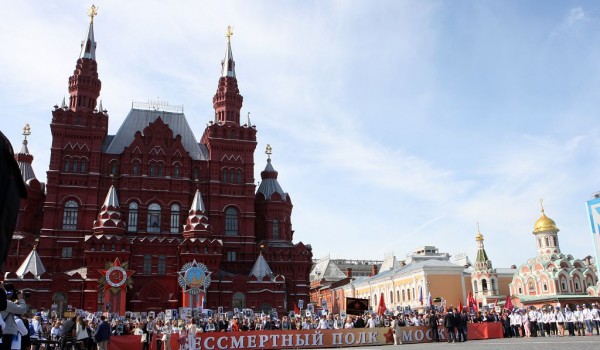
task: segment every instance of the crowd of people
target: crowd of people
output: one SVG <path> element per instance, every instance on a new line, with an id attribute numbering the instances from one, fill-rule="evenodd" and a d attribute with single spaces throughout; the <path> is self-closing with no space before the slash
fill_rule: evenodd
<path id="1" fill-rule="evenodd" d="M 138 318 L 118 316 L 108 320 L 104 315 L 97 317 L 91 314 L 61 319 L 49 317 L 47 312 L 28 315 L 22 295 L 12 285 L 5 285 L 8 302 L 1 314 L 0 325 L 3 333 L 0 350 L 31 350 L 50 349 L 63 350 L 75 348 L 79 350 L 107 350 L 111 336 L 140 335 L 141 350 L 185 350 L 186 344 L 194 342 L 197 333 L 212 332 L 230 332 L 364 328 L 389 327 L 394 332 L 394 344 L 401 344 L 402 326 L 428 326 L 431 330 L 432 341 L 440 341 L 439 329 L 444 329 L 448 342 L 463 342 L 468 340 L 468 323 L 500 322 L 505 337 L 583 336 L 600 335 L 600 311 L 597 304 L 554 307 L 505 310 L 498 312 L 494 309 L 482 311 L 453 308 L 443 309 L 438 307 L 430 310 L 378 315 L 371 312 L 360 315 L 330 314 L 323 313 L 300 316 L 292 314 L 279 317 L 275 314 L 262 314 L 224 313 L 211 316 L 202 314 L 171 320 L 164 312 L 155 317 Z M 171 348 L 171 336 L 178 334 L 177 349 Z"/>

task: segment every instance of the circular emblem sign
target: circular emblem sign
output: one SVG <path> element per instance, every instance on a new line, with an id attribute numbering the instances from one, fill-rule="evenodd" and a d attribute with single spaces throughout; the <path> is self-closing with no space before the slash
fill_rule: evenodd
<path id="1" fill-rule="evenodd" d="M 205 265 L 194 260 L 193 262 L 184 264 L 181 269 L 179 273 L 178 283 L 182 289 L 183 288 L 185 292 L 192 295 L 196 295 L 202 292 L 206 292 L 206 290 L 210 284 L 210 277 L 211 273 Z"/>
<path id="2" fill-rule="evenodd" d="M 120 287 L 124 284 L 126 283 L 127 278 L 127 274 L 126 270 L 119 266 L 114 266 L 110 268 L 109 268 L 106 273 L 106 283 L 112 287 Z"/>

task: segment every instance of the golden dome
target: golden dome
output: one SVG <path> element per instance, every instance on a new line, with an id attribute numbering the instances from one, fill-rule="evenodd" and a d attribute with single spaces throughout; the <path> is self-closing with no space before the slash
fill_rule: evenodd
<path id="1" fill-rule="evenodd" d="M 549 218 L 545 215 L 544 209 L 542 209 L 542 214 L 540 218 L 536 221 L 534 225 L 534 229 L 533 233 L 543 232 L 544 231 L 555 231 L 555 232 L 559 231 L 559 230 L 556 225 L 555 221 Z"/>
<path id="2" fill-rule="evenodd" d="M 482 233 L 478 231 L 475 237 L 476 241 L 483 241 L 484 239 L 484 237 Z"/>
<path id="3" fill-rule="evenodd" d="M 484 240 L 483 234 L 480 231 L 479 223 L 477 221 L 477 233 L 475 237 L 476 241 L 479 242 Z"/>

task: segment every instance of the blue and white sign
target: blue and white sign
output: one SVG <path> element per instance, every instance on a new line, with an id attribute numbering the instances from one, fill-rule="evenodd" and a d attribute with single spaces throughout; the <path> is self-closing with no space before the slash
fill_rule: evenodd
<path id="1" fill-rule="evenodd" d="M 304 299 L 303 301 L 302 299 L 298 301 L 298 305 L 299 309 L 303 309 L 304 303 Z"/>
<path id="2" fill-rule="evenodd" d="M 600 254 L 600 198 L 596 197 L 586 202 L 586 205 L 591 226 L 592 237 L 593 245 L 595 253 L 595 258 L 597 271 L 600 271 L 600 264 L 599 260 Z"/>

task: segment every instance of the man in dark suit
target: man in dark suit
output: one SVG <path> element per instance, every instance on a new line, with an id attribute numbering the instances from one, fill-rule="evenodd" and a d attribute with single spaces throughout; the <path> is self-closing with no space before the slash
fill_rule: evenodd
<path id="1" fill-rule="evenodd" d="M 453 343 L 456 341 L 456 337 L 455 330 L 456 324 L 455 317 L 451 308 L 448 308 L 446 313 L 444 317 L 444 327 L 446 328 L 447 332 L 448 339 L 448 343 Z"/>
<path id="2" fill-rule="evenodd" d="M 435 310 L 431 310 L 431 312 L 429 318 L 429 327 L 431 331 L 432 341 L 435 342 L 439 342 L 438 323 L 438 318 L 435 312 Z"/>

